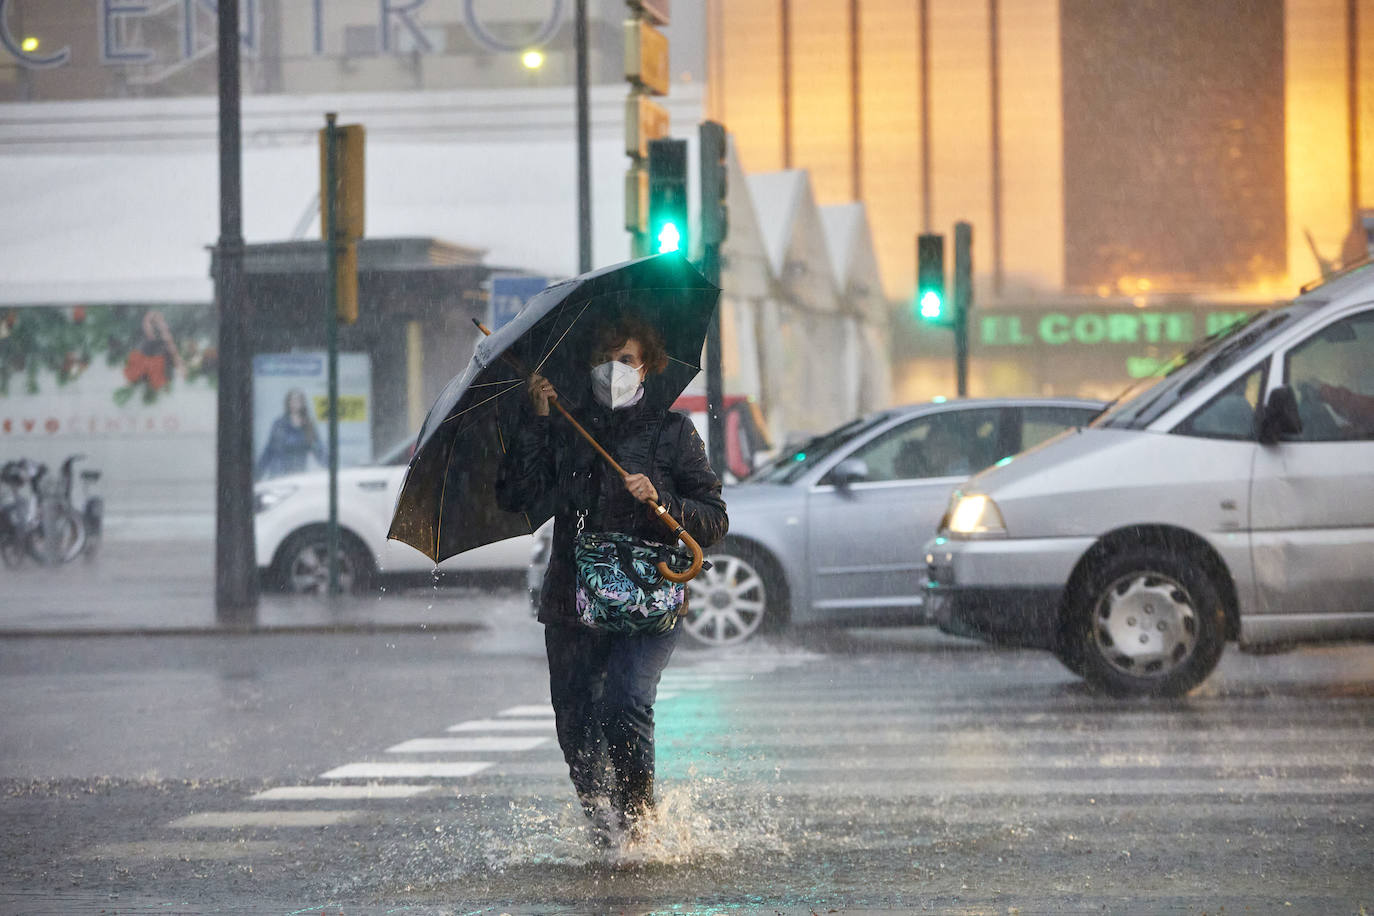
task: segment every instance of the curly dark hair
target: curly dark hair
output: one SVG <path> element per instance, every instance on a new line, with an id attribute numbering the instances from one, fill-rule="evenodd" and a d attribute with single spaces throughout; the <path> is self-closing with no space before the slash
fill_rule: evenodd
<path id="1" fill-rule="evenodd" d="M 598 328 L 595 338 L 596 345 L 594 351 L 597 363 L 631 339 L 637 340 L 641 345 L 644 364 L 650 374 L 660 373 L 667 367 L 668 357 L 662 338 L 654 327 L 636 315 L 626 314 L 610 320 Z"/>

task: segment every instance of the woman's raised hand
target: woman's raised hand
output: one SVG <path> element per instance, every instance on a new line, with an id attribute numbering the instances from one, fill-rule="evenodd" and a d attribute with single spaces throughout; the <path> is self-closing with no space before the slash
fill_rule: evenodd
<path id="1" fill-rule="evenodd" d="M 531 375 L 528 385 L 528 390 L 537 415 L 542 416 L 548 416 L 550 412 L 549 401 L 558 397 L 551 383 L 544 377 L 536 373 Z"/>
<path id="2" fill-rule="evenodd" d="M 642 502 L 658 501 L 659 495 L 657 490 L 647 476 L 642 474 L 629 474 L 624 479 L 626 488 L 635 499 Z"/>

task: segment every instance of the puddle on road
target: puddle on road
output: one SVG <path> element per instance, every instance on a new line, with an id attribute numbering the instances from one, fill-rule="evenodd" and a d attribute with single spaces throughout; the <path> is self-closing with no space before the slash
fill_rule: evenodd
<path id="1" fill-rule="evenodd" d="M 533 866 L 590 866 L 633 867 L 664 865 L 698 865 L 731 858 L 743 852 L 784 856 L 788 853 L 776 820 L 768 811 L 739 811 L 739 799 L 734 800 L 729 818 L 720 812 L 727 806 L 716 804 L 700 783 L 683 783 L 661 789 L 658 807 L 648 833 L 638 842 L 628 843 L 608 852 L 593 848 L 589 827 L 580 807 L 571 802 L 552 812 L 532 804 L 512 802 L 513 828 L 509 837 L 488 836 L 485 852 L 486 865 L 495 870 Z"/>

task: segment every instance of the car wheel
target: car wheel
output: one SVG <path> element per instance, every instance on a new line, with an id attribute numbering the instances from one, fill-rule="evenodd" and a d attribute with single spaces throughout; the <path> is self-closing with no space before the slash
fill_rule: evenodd
<path id="1" fill-rule="evenodd" d="M 682 623 L 689 635 L 697 642 L 712 647 L 732 645 L 746 641 L 766 626 L 770 620 L 780 620 L 783 590 L 774 566 L 768 558 L 739 544 L 727 541 L 708 552 L 706 558 L 712 564 L 710 569 L 703 569 L 688 585 L 689 610 Z"/>
<path id="2" fill-rule="evenodd" d="M 1211 576 L 1185 555 L 1168 548 L 1144 547 L 1131 549 L 1109 558 L 1089 574 L 1071 624 L 1071 660 L 1081 667 L 1080 673 L 1092 686 L 1115 696 L 1178 696 L 1186 693 L 1204 680 L 1216 666 L 1224 647 L 1224 610 L 1220 593 Z"/>
<path id="3" fill-rule="evenodd" d="M 328 587 L 328 548 L 327 531 L 323 528 L 308 528 L 293 534 L 278 551 L 273 566 L 273 578 L 284 591 L 295 594 L 326 594 Z M 339 583 L 341 592 L 347 594 L 359 594 L 369 589 L 374 573 L 372 558 L 362 544 L 350 532 L 339 531 Z"/>

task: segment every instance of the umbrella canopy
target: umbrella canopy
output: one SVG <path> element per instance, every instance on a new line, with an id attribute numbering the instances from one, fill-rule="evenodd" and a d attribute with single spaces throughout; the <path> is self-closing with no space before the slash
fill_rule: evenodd
<path id="1" fill-rule="evenodd" d="M 505 448 L 521 419 L 528 372 L 538 372 L 552 383 L 563 405 L 574 412 L 590 399 L 590 366 L 596 329 L 606 320 L 624 314 L 633 314 L 658 330 L 668 352 L 668 368 L 645 381 L 645 402 L 666 409 L 700 371 L 701 351 L 720 292 L 676 252 L 639 259 L 594 271 L 549 287 L 533 297 L 512 321 L 479 342 L 469 366 L 446 386 L 426 418 L 400 492 L 388 535 L 421 551 L 437 563 L 462 551 L 531 532 L 551 516 L 553 507 L 535 514 L 512 514 L 498 508 L 495 497 L 496 481 Z"/>

